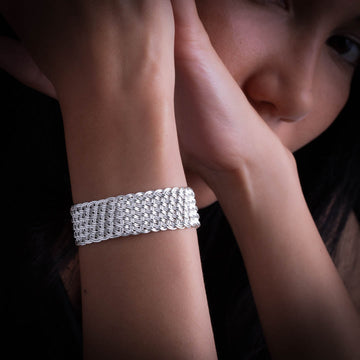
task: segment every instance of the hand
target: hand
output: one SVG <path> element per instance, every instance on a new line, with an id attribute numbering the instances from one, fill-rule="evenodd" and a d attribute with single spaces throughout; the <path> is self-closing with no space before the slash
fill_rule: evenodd
<path id="1" fill-rule="evenodd" d="M 287 160 L 293 158 L 291 154 L 253 108 L 242 91 L 217 54 L 197 14 L 195 0 L 187 0 L 181 2 L 173 1 L 175 19 L 176 23 L 175 42 L 176 76 L 176 86 L 175 95 L 177 127 L 183 160 L 185 165 L 209 182 L 211 178 L 218 176 L 220 172 L 230 172 L 250 163 L 257 163 L 261 166 L 280 157 Z"/>
<path id="2" fill-rule="evenodd" d="M 4 36 L 0 36 L 0 68 L 8 73 L 23 84 L 40 92 L 53 98 L 57 97 L 55 88 L 45 75 L 42 72 L 34 61 L 25 47 L 20 41 Z"/>
<path id="3" fill-rule="evenodd" d="M 174 62 L 174 21 L 171 1 L 156 0 L 128 1 L 108 0 L 47 2 L 42 0 L 36 0 L 29 5 L 26 1 L 10 2 L 2 8 L 5 17 L 21 38 L 36 63 L 53 85 L 59 100 L 64 122 L 65 136 L 74 201 L 102 197 L 106 195 L 124 191 L 128 192 L 163 186 L 183 185 L 184 178 L 177 139 L 173 104 L 175 75 Z"/>
<path id="4" fill-rule="evenodd" d="M 140 2 L 126 1 L 58 1 L 49 2 L 42 0 L 31 1 L 3 1 L 0 10 L 9 23 L 16 32 L 31 55 L 30 59 L 19 45 L 13 41 L 9 44 L 8 39 L 2 39 L 1 43 L 10 59 L 19 50 L 17 54 L 33 70 L 32 58 L 51 83 L 56 87 L 69 82 L 74 84 L 78 81 L 93 77 L 98 72 L 102 71 L 98 78 L 105 74 L 111 82 L 127 80 L 142 67 L 143 51 L 151 36 L 156 39 L 157 48 L 153 47 L 148 55 L 158 62 L 158 67 L 163 66 L 164 77 L 167 81 L 171 78 L 172 73 L 167 73 L 168 66 L 164 66 L 173 61 L 173 51 L 165 53 L 163 48 L 164 42 L 173 43 L 173 16 L 170 1 L 145 1 Z M 10 72 L 14 72 L 14 66 L 9 66 L 9 61 L 0 61 Z M 41 83 L 40 88 L 47 92 L 49 84 Z M 26 80 L 30 78 L 17 70 L 16 74 Z M 147 33 L 149 37 L 143 37 Z M 0 59 L 4 59 L 3 53 Z"/>

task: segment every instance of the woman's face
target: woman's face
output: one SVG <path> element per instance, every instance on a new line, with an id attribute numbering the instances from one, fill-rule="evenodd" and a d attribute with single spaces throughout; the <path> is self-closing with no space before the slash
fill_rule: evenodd
<path id="1" fill-rule="evenodd" d="M 311 141 L 326 129 L 335 119 L 347 101 L 352 77 L 357 63 L 360 63 L 360 0 L 244 0 L 197 0 L 199 13 L 212 42 L 219 55 L 258 113 L 291 151 L 295 151 Z"/>

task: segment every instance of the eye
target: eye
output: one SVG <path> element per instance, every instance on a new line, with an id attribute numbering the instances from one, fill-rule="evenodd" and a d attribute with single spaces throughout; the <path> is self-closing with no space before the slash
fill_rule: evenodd
<path id="1" fill-rule="evenodd" d="M 254 0 L 255 2 L 260 4 L 263 5 L 275 5 L 280 7 L 287 11 L 290 9 L 289 0 Z"/>
<path id="2" fill-rule="evenodd" d="M 285 10 L 287 10 L 288 11 L 290 7 L 289 5 L 289 1 L 285 0 L 270 0 L 269 2 L 274 4 L 275 5 L 279 6 Z"/>
<path id="3" fill-rule="evenodd" d="M 327 42 L 327 45 L 334 49 L 338 54 L 340 56 L 348 63 L 353 66 L 358 66 L 360 63 L 360 44 L 354 40 L 348 37 L 336 35 L 329 38 Z"/>

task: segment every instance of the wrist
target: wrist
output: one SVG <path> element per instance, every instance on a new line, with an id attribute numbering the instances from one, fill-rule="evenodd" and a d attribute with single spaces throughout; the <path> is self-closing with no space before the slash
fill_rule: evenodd
<path id="1" fill-rule="evenodd" d="M 177 186 L 186 186 L 186 182 L 179 151 L 176 129 L 173 111 L 167 103 L 150 102 L 149 97 L 140 96 L 135 99 L 129 97 L 120 99 L 115 95 L 100 100 L 96 98 L 87 98 L 84 102 L 75 100 L 62 105 L 67 153 L 74 202 L 81 202 L 134 192 Z"/>
<path id="2" fill-rule="evenodd" d="M 173 106 L 174 86 L 174 81 L 169 74 L 160 74 L 155 71 L 151 72 L 147 69 L 147 73 L 143 72 L 139 69 L 137 74 L 133 76 L 129 76 L 126 80 L 120 78 L 119 71 L 112 71 L 104 66 L 104 68 L 94 68 L 86 74 L 77 73 L 67 77 L 63 77 L 61 82 L 57 82 L 55 85 L 59 101 L 62 107 L 86 106 L 87 107 L 101 107 L 102 104 L 113 107 L 120 106 L 127 107 L 136 110 L 141 102 L 153 108 L 170 104 Z"/>
<path id="3" fill-rule="evenodd" d="M 259 212 L 263 212 L 270 211 L 273 206 L 288 199 L 303 197 L 302 191 L 298 175 L 295 159 L 292 154 L 285 149 L 285 152 L 277 155 L 275 159 L 266 158 L 258 160 L 253 159 L 248 161 L 242 161 L 240 165 L 235 169 L 219 172 L 207 173 L 206 180 L 224 209 L 228 214 L 242 212 L 246 213 L 246 216 L 258 216 Z M 225 210 L 234 206 L 238 207 L 236 211 Z"/>

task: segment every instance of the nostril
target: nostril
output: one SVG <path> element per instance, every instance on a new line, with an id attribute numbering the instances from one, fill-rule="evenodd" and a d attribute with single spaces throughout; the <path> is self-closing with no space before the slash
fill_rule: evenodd
<path id="1" fill-rule="evenodd" d="M 281 81 L 280 77 L 273 73 L 261 74 L 259 73 L 248 80 L 243 89 L 248 100 L 261 117 L 264 117 L 273 121 L 281 121 L 291 123 L 300 121 L 307 117 L 312 108 L 313 98 L 311 84 L 293 80 Z"/>
<path id="2" fill-rule="evenodd" d="M 304 117 L 305 119 L 307 115 L 307 114 L 300 117 L 295 118 L 293 117 L 289 118 L 291 117 L 281 117 L 280 120 L 281 121 L 289 123 L 293 123 L 298 122 L 304 119 Z"/>
<path id="3" fill-rule="evenodd" d="M 270 102 L 266 101 L 257 101 L 251 98 L 248 98 L 248 100 L 253 107 L 261 117 L 272 118 L 277 117 L 277 110 L 274 104 Z"/>
<path id="4" fill-rule="evenodd" d="M 306 106 L 298 106 L 298 107 L 294 105 L 292 108 L 284 109 L 283 110 L 278 112 L 278 116 L 279 120 L 290 123 L 298 122 L 306 118 L 308 115 L 310 111 L 310 107 Z"/>
<path id="5" fill-rule="evenodd" d="M 289 123 L 293 123 L 298 122 L 304 119 L 308 116 L 309 112 L 309 107 L 304 107 L 296 109 L 295 107 L 290 107 L 285 108 L 285 107 L 280 108 L 276 107 L 273 103 L 265 101 L 254 101 L 253 99 L 249 99 L 249 102 L 261 117 L 273 121 L 281 121 Z"/>
<path id="6" fill-rule="evenodd" d="M 288 88 L 288 91 L 281 94 L 279 94 L 279 98 L 273 103 L 275 109 L 273 115 L 282 121 L 290 123 L 294 122 L 298 122 L 302 120 L 307 117 L 310 112 L 312 108 L 313 102 L 313 95 L 311 89 Z"/>

